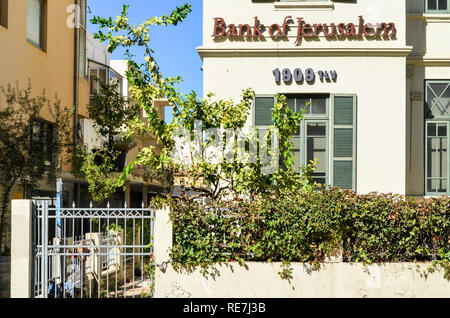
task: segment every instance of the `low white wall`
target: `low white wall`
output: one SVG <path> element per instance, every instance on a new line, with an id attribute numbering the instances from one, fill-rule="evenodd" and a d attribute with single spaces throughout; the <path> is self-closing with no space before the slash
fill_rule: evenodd
<path id="1" fill-rule="evenodd" d="M 348 297 L 450 297 L 450 282 L 444 279 L 444 274 L 442 270 L 437 271 L 426 278 L 421 275 L 432 263 L 387 263 L 380 265 L 365 266 L 361 263 L 340 263 L 337 258 L 330 259 L 328 263 L 323 264 L 319 271 L 311 271 L 309 266 L 301 263 L 292 263 L 293 270 L 291 282 L 280 278 L 279 273 L 281 269 L 281 263 L 248 262 L 241 266 L 235 262 L 214 266 L 213 275 L 203 276 L 199 269 L 191 273 L 183 272 L 176 272 L 171 265 L 166 263 L 171 260 L 169 251 L 172 244 L 172 226 L 168 215 L 169 209 L 157 210 L 155 226 L 155 260 L 158 265 L 156 269 L 155 298 L 279 298 Z"/>
<path id="2" fill-rule="evenodd" d="M 12 200 L 11 207 L 12 205 L 11 240 L 11 265 L 10 298 L 30 298 L 32 291 L 31 279 L 32 275 L 32 263 L 33 259 L 32 246 L 32 200 Z"/>
<path id="3" fill-rule="evenodd" d="M 281 279 L 278 273 L 281 268 L 279 263 L 262 263 L 250 262 L 241 267 L 237 262 L 215 267 L 218 271 L 214 277 L 210 276 L 204 277 L 199 270 L 192 273 L 178 273 L 169 265 L 164 273 L 158 268 L 156 272 L 155 297 L 160 298 L 305 298 L 319 298 L 324 297 L 337 298 L 394 297 L 398 298 L 405 297 L 450 297 L 450 282 L 444 279 L 442 271 L 429 274 L 427 278 L 422 277 L 415 263 L 393 263 L 367 266 L 357 263 L 336 263 L 324 264 L 320 271 L 308 271 L 309 266 L 299 263 L 292 264 L 294 269 L 291 281 Z M 420 264 L 421 270 L 425 269 L 429 264 Z"/>

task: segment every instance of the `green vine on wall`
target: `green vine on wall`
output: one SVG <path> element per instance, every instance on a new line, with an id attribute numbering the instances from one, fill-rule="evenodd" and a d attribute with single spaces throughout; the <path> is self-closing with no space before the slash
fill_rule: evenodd
<path id="1" fill-rule="evenodd" d="M 192 270 L 199 267 L 206 273 L 216 264 L 227 263 L 233 260 L 242 264 L 248 261 L 282 262 L 280 276 L 285 279 L 289 279 L 292 273 L 291 262 L 309 263 L 313 269 L 318 269 L 337 247 L 342 246 L 343 262 L 361 262 L 365 264 L 388 262 L 430 262 L 428 274 L 440 268 L 444 270 L 444 277 L 450 281 L 450 199 L 446 197 L 425 199 L 418 200 L 391 194 L 378 194 L 358 195 L 351 191 L 334 188 L 323 188 L 318 191 L 304 190 L 294 193 L 265 196 L 236 197 L 231 200 L 212 201 L 207 207 L 187 198 L 171 199 L 167 201 L 171 208 L 170 217 L 173 223 L 174 239 L 171 254 L 173 265 L 176 270 Z"/>

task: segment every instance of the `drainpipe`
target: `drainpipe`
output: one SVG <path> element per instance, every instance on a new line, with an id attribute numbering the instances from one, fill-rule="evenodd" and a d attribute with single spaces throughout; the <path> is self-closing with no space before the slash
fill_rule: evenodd
<path id="1" fill-rule="evenodd" d="M 79 0 L 74 0 L 76 8 L 75 17 L 74 40 L 74 88 L 73 86 L 74 96 L 73 102 L 74 106 L 73 123 L 73 141 L 74 149 L 76 148 L 77 144 L 78 117 L 77 115 L 78 107 L 78 88 L 79 84 L 78 77 L 78 69 L 79 71 L 78 62 L 78 30 L 79 16 L 78 18 L 79 10 L 78 8 L 79 4 Z"/>
<path id="2" fill-rule="evenodd" d="M 78 121 L 78 114 L 77 116 L 78 108 L 78 101 L 79 83 L 78 74 L 79 70 L 78 61 L 79 50 L 78 43 L 78 28 L 79 18 L 78 16 L 80 12 L 79 7 L 79 0 L 75 0 L 75 16 L 74 39 L 74 72 L 73 93 L 74 91 L 73 100 L 74 109 L 73 118 L 73 146 L 74 146 L 73 150 L 75 151 L 77 146 Z M 75 193 L 78 198 L 79 188 L 79 183 L 74 184 Z M 75 203 L 79 204 L 78 199 L 73 198 L 78 202 Z"/>

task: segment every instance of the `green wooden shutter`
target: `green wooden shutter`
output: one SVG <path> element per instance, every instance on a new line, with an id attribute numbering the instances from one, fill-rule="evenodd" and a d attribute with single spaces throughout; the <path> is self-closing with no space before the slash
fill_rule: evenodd
<path id="1" fill-rule="evenodd" d="M 272 110 L 274 106 L 274 97 L 272 96 L 257 97 L 259 96 L 255 97 L 254 108 L 254 125 L 257 126 L 268 126 L 272 125 Z"/>
<path id="2" fill-rule="evenodd" d="M 356 190 L 356 102 L 356 95 L 332 95 L 331 98 L 331 136 L 332 143 L 331 152 L 331 172 L 330 177 L 333 185 L 346 189 L 351 189 Z"/>

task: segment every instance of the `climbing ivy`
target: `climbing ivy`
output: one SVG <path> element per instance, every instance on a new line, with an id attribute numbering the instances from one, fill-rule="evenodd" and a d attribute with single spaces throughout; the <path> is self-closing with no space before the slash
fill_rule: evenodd
<path id="1" fill-rule="evenodd" d="M 366 264 L 385 262 L 414 262 L 431 261 L 430 272 L 440 267 L 444 270 L 446 279 L 450 279 L 450 199 L 446 197 L 417 200 L 392 194 L 376 194 L 358 195 L 352 191 L 335 188 L 322 188 L 318 190 L 305 189 L 285 194 L 242 197 L 237 196 L 229 200 L 212 201 L 207 207 L 188 198 L 170 199 L 166 202 L 171 206 L 170 216 L 173 223 L 174 239 L 171 254 L 173 264 L 176 269 L 193 269 L 200 266 L 207 273 L 215 264 L 236 261 L 242 264 L 246 261 L 255 261 L 282 262 L 282 269 L 279 274 L 284 278 L 289 278 L 292 269 L 289 263 L 294 262 L 310 263 L 313 269 L 317 269 L 337 248 L 342 248 L 343 262 L 362 262 Z"/>

